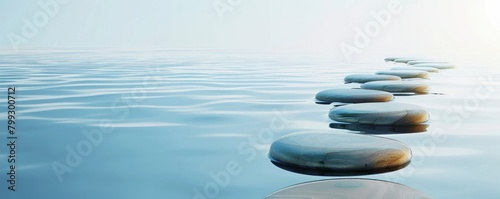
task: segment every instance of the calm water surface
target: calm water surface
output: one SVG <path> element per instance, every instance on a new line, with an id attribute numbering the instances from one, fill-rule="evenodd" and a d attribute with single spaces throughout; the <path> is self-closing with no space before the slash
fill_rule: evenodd
<path id="1" fill-rule="evenodd" d="M 6 198 L 194 198 L 196 192 L 208 192 L 207 198 L 261 198 L 273 192 L 298 183 L 335 178 L 296 174 L 278 168 L 269 161 L 267 155 L 270 144 L 279 137 L 292 132 L 314 129 L 329 129 L 330 120 L 327 115 L 331 106 L 314 104 L 313 97 L 318 91 L 343 85 L 343 76 L 363 72 L 372 73 L 395 65 L 383 62 L 383 57 L 395 55 L 381 54 L 347 64 L 342 58 L 310 54 L 237 52 L 227 51 L 175 51 L 101 52 L 79 51 L 47 52 L 29 51 L 20 54 L 4 53 L 0 55 L 0 102 L 1 128 L 6 129 L 7 87 L 16 86 L 17 122 L 17 191 L 13 193 L 7 190 L 6 174 L 0 176 L 0 194 Z M 402 141 L 413 149 L 413 162 L 404 169 L 390 173 L 362 176 L 356 178 L 379 179 L 400 183 L 436 198 L 498 198 L 500 194 L 500 158 L 499 152 L 500 132 L 498 120 L 500 93 L 500 78 L 494 58 L 485 57 L 450 55 L 446 61 L 458 63 L 460 68 L 430 75 L 428 82 L 439 95 L 397 96 L 396 101 L 423 105 L 432 115 L 425 133 L 378 135 Z M 3 143 L 0 152 L 0 168 L 3 174 L 7 172 L 7 146 Z M 68 166 L 67 155 L 79 149 L 85 153 L 77 163 Z M 58 178 L 53 168 L 55 164 L 66 165 L 69 171 Z M 229 172 L 233 173 L 218 183 L 212 176 L 221 176 Z M 6 133 L 2 132 L 1 142 L 7 144 Z M 337 129 L 333 131 L 357 132 Z"/>

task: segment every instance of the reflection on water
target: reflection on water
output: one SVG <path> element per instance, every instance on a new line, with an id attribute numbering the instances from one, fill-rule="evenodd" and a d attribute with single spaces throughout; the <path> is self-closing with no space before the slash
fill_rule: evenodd
<path id="1" fill-rule="evenodd" d="M 300 198 L 309 199 L 404 199 L 429 199 L 432 198 L 423 193 L 410 187 L 400 184 L 385 181 L 366 179 L 335 179 L 331 180 L 324 180 L 308 182 L 288 187 L 275 192 L 264 198 L 267 199 L 296 199 Z"/>
<path id="2" fill-rule="evenodd" d="M 293 172 L 301 174 L 321 176 L 354 176 L 369 175 L 374 174 L 385 173 L 399 170 L 406 167 L 407 166 L 411 163 L 410 161 L 400 165 L 392 167 L 380 168 L 373 169 L 369 170 L 326 170 L 306 168 L 299 167 L 288 165 L 282 164 L 276 161 L 271 161 L 273 164 L 282 169 Z M 348 159 L 348 157 L 345 158 Z"/>
<path id="3" fill-rule="evenodd" d="M 360 131 L 360 133 L 365 134 L 391 134 L 414 133 L 419 133 L 426 132 L 429 125 L 427 124 L 423 124 L 403 126 L 399 126 L 377 125 L 368 125 L 360 124 L 340 123 L 330 123 L 330 128 L 339 129 L 344 129 L 352 131 Z"/>
<path id="4" fill-rule="evenodd" d="M 343 58 L 328 55 L 260 53 L 243 51 L 80 51 L 46 52 L 30 51 L 19 54 L 0 54 L 0 115 L 6 115 L 6 87 L 17 86 L 19 149 L 18 191 L 14 193 L 0 191 L 4 198 L 170 198 L 181 199 L 194 197 L 193 189 L 203 190 L 206 185 L 215 182 L 209 173 L 226 170 L 226 164 L 231 161 L 237 161 L 242 170 L 240 174 L 232 176 L 228 185 L 219 189 L 217 199 L 260 198 L 278 189 L 297 183 L 318 180 L 317 176 L 299 175 L 278 168 L 268 161 L 268 148 L 272 141 L 288 133 L 312 129 L 329 130 L 328 106 L 315 105 L 312 97 L 319 91 L 341 85 L 346 75 L 356 73 L 372 73 L 394 67 L 380 59 L 384 54 L 367 57 L 361 62 L 345 63 Z M 498 69 L 496 56 L 489 59 L 467 54 L 451 56 L 445 60 L 453 61 L 459 68 L 431 74 L 428 82 L 434 92 L 443 92 L 447 95 L 427 95 L 397 96 L 397 102 L 420 104 L 429 111 L 431 118 L 426 133 L 379 134 L 407 143 L 414 153 L 412 163 L 403 169 L 390 173 L 370 175 L 373 179 L 385 179 L 391 175 L 399 175 L 390 181 L 411 186 L 436 198 L 494 198 L 500 194 L 498 143 L 500 139 L 498 120 L 500 94 L 500 75 L 494 77 L 489 96 L 478 100 L 478 105 L 471 108 L 472 102 L 464 100 L 474 96 L 475 89 L 482 84 L 479 78 L 497 74 L 484 69 Z M 92 148 L 92 153 L 84 157 L 80 165 L 71 168 L 73 172 L 64 174 L 64 182 L 59 182 L 51 166 L 54 161 L 65 163 L 67 146 L 75 149 L 80 141 L 88 139 L 84 133 L 97 129 L 103 121 L 111 122 L 112 132 L 104 135 L 102 142 Z M 276 110 L 286 110 L 280 115 L 290 122 L 284 126 L 275 125 Z M 258 137 L 262 129 L 274 129 L 269 137 Z M 435 132 L 444 132 L 446 136 L 434 143 Z M 0 162 L 6 162 L 6 150 L 0 150 Z M 6 172 L 5 164 L 0 164 L 0 171 Z M 7 182 L 1 180 L 0 188 L 6 187 Z M 0 120 L 0 127 L 5 127 L 5 120 Z M 401 131 L 392 128 L 383 131 Z"/>

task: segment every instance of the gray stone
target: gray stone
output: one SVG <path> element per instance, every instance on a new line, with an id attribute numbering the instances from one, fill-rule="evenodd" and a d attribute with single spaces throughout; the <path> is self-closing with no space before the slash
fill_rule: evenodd
<path id="1" fill-rule="evenodd" d="M 400 184 L 380 180 L 366 179 L 353 179 L 334 179 L 313 181 L 299 184 L 288 187 L 275 192 L 264 198 L 266 199 L 431 199 L 431 197 L 413 188 Z"/>
<path id="2" fill-rule="evenodd" d="M 384 102 L 393 100 L 394 96 L 390 93 L 382 91 L 369 90 L 363 89 L 329 89 L 320 92 L 316 94 L 316 99 L 320 101 L 330 103 L 334 102 L 351 103 L 377 102 Z"/>
<path id="3" fill-rule="evenodd" d="M 329 113 L 329 117 L 333 120 L 340 122 L 363 124 L 386 125 L 413 125 L 422 123 L 428 121 L 429 115 L 423 107 L 417 105 L 393 102 L 377 102 L 373 103 L 353 104 L 332 108 Z"/>
<path id="4" fill-rule="evenodd" d="M 423 64 L 447 64 L 448 62 L 437 61 L 429 60 L 413 60 L 415 61 L 411 61 L 407 62 L 408 65 Z"/>
<path id="5" fill-rule="evenodd" d="M 384 59 L 384 61 L 389 62 L 389 61 L 393 62 L 398 59 L 417 59 L 413 57 L 388 57 Z"/>
<path id="6" fill-rule="evenodd" d="M 390 69 L 393 70 L 419 70 L 429 72 L 439 72 L 440 70 L 436 68 L 430 67 L 420 67 L 404 66 L 399 66 L 401 67 L 395 67 Z"/>
<path id="7" fill-rule="evenodd" d="M 384 75 L 391 75 L 398 76 L 402 78 L 427 78 L 429 74 L 428 72 L 419 70 L 389 70 L 387 71 L 379 71 L 375 74 Z"/>
<path id="8" fill-rule="evenodd" d="M 411 151 L 409 147 L 398 141 L 386 138 L 333 131 L 334 130 L 315 130 L 289 134 L 280 138 L 271 145 L 269 155 L 273 163 L 283 168 L 300 168 L 311 171 L 320 171 L 327 175 L 334 175 L 372 173 L 381 173 L 393 168 L 401 168 L 407 165 L 411 158 Z"/>
<path id="9" fill-rule="evenodd" d="M 397 59 L 397 57 L 388 57 L 384 59 L 384 61 L 388 62 L 391 61 L 395 61 L 393 60 Z"/>
<path id="10" fill-rule="evenodd" d="M 395 63 L 406 63 L 410 61 L 421 60 L 427 60 L 425 59 L 417 58 L 413 58 L 409 57 L 411 58 L 399 58 L 394 60 Z"/>
<path id="11" fill-rule="evenodd" d="M 416 67 L 431 67 L 439 69 L 451 69 L 455 68 L 455 65 L 454 64 L 450 64 L 440 63 L 442 64 L 434 63 L 429 63 L 425 64 L 415 64 L 411 66 Z"/>
<path id="12" fill-rule="evenodd" d="M 372 82 L 369 82 L 361 85 L 361 89 L 366 89 L 383 91 L 392 92 L 405 92 L 422 93 L 426 93 L 429 91 L 430 87 L 429 85 L 421 81 L 376 81 Z"/>
<path id="13" fill-rule="evenodd" d="M 389 80 L 396 81 L 401 80 L 401 77 L 392 75 L 385 75 L 367 74 L 351 74 L 353 75 L 349 75 L 344 78 L 345 83 L 363 83 L 372 81 L 376 81 Z"/>

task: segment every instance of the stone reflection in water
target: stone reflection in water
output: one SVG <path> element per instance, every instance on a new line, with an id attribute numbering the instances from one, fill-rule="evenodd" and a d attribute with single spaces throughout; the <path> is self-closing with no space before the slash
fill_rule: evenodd
<path id="1" fill-rule="evenodd" d="M 427 124 L 422 124 L 403 126 L 376 125 L 355 124 L 345 123 L 330 123 L 330 128 L 339 129 L 343 129 L 353 131 L 358 131 L 362 134 L 398 134 L 415 133 L 419 133 L 426 132 L 429 125 Z"/>
<path id="2" fill-rule="evenodd" d="M 275 192 L 265 197 L 265 199 L 430 199 L 431 197 L 413 188 L 404 185 L 386 181 L 367 179 L 332 179 L 330 180 L 323 180 L 308 182 L 291 186 Z"/>

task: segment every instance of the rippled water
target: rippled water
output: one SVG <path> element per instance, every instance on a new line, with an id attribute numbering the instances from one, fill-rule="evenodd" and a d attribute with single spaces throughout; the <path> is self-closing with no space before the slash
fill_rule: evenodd
<path id="1" fill-rule="evenodd" d="M 299 183 L 332 178 L 295 174 L 272 165 L 267 156 L 269 145 L 278 137 L 292 132 L 314 129 L 330 129 L 331 120 L 327 116 L 330 106 L 315 104 L 313 98 L 317 91 L 343 85 L 343 77 L 349 74 L 363 72 L 370 73 L 395 66 L 383 61 L 385 54 L 375 55 L 358 62 L 346 63 L 342 58 L 309 54 L 211 51 L 74 51 L 50 52 L 30 51 L 19 54 L 3 53 L 0 57 L 1 128 L 6 129 L 7 87 L 16 86 L 17 122 L 17 192 L 7 191 L 6 175 L 1 176 L 0 193 L 10 198 L 194 198 L 197 191 L 204 193 L 207 198 L 261 198 L 280 189 Z M 450 55 L 446 61 L 459 63 L 459 68 L 432 75 L 428 82 L 439 95 L 398 96 L 395 101 L 418 104 L 427 108 L 431 116 L 426 133 L 377 134 L 405 142 L 413 149 L 413 162 L 404 169 L 390 173 L 361 176 L 355 178 L 379 179 L 400 183 L 436 198 L 497 198 L 500 193 L 500 158 L 498 154 L 500 137 L 497 115 L 500 96 L 500 74 L 494 71 L 496 61 L 470 56 Z M 68 165 L 66 161 L 68 153 L 79 148 L 86 153 L 76 165 Z M 67 166 L 72 171 L 63 174 L 60 182 L 52 167 L 56 162 Z M 7 146 L 2 144 L 0 170 L 7 173 Z M 99 138 L 98 134 L 102 134 L 102 141 L 87 145 L 93 139 Z M 229 178 L 221 178 L 218 183 L 212 176 L 220 176 L 227 173 Z M 7 143 L 5 132 L 0 139 Z M 334 129 L 340 131 L 359 133 L 355 131 Z M 91 138 L 85 135 L 93 133 Z"/>

